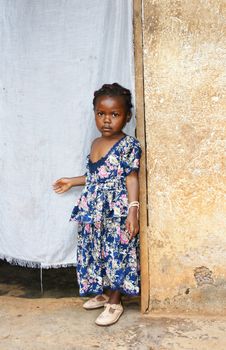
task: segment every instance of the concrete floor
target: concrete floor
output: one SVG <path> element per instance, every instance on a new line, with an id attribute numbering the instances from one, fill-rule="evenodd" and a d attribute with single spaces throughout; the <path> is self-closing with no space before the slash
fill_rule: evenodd
<path id="1" fill-rule="evenodd" d="M 39 275 L 39 270 L 14 267 L 4 263 L 0 263 L 0 350 L 88 350 L 97 349 L 106 350 L 113 349 L 125 350 L 129 349 L 144 350 L 213 350 L 226 350 L 226 318 L 185 315 L 181 316 L 165 314 L 166 315 L 154 314 L 142 315 L 139 311 L 139 298 L 124 298 L 125 311 L 118 323 L 110 327 L 97 327 L 94 322 L 101 310 L 86 311 L 82 307 L 83 302 L 88 299 L 78 297 L 78 290 L 76 285 L 74 268 L 43 271 L 44 295 L 40 294 Z"/>

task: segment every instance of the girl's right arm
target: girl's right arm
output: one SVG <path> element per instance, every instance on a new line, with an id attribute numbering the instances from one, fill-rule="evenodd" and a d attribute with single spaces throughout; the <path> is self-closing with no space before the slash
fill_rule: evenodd
<path id="1" fill-rule="evenodd" d="M 61 178 L 57 180 L 53 183 L 53 190 L 57 193 L 63 193 L 67 191 L 71 188 L 75 186 L 81 186 L 85 185 L 86 181 L 86 176 L 84 175 L 82 176 L 74 177 L 70 178 L 64 177 L 66 178 Z"/>

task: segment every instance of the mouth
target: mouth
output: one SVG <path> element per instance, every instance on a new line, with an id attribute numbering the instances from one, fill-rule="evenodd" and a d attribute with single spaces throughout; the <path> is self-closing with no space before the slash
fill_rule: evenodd
<path id="1" fill-rule="evenodd" d="M 110 131 L 112 129 L 108 127 L 103 127 L 102 130 L 105 131 Z"/>

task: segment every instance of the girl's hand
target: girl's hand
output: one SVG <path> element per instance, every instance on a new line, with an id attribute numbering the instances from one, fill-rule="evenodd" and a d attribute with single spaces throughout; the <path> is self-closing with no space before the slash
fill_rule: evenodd
<path id="1" fill-rule="evenodd" d="M 128 231 L 130 235 L 130 240 L 134 237 L 136 236 L 139 231 L 139 224 L 137 214 L 137 207 L 131 207 L 129 210 L 129 212 L 126 221 L 126 228 Z"/>
<path id="2" fill-rule="evenodd" d="M 72 186 L 71 178 L 68 178 L 64 177 L 66 178 L 61 178 L 57 180 L 53 183 L 53 190 L 57 193 L 63 193 L 69 190 Z"/>

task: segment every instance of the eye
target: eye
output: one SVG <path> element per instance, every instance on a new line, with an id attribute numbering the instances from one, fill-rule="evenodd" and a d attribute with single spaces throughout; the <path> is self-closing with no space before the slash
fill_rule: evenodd
<path id="1" fill-rule="evenodd" d="M 112 116 L 115 118 L 119 116 L 119 113 L 115 112 L 114 113 L 113 111 Z"/>
<path id="2" fill-rule="evenodd" d="M 101 117 L 105 114 L 103 112 L 99 111 L 98 113 L 97 111 L 97 116 Z"/>

